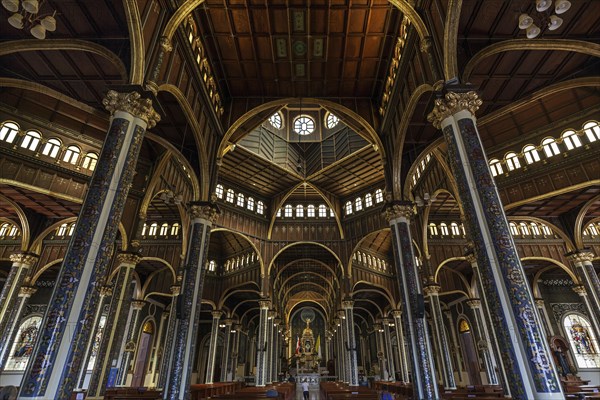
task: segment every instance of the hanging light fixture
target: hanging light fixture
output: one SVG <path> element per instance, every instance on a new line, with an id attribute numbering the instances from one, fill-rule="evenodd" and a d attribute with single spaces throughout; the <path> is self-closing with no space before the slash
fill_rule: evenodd
<path id="1" fill-rule="evenodd" d="M 557 16 L 556 14 L 562 14 L 570 9 L 571 5 L 570 1 L 566 0 L 557 0 L 554 9 L 555 14 L 551 14 L 552 0 L 535 0 L 535 10 L 537 14 L 530 15 L 526 13 L 520 13 L 518 20 L 518 26 L 520 30 L 525 30 L 527 39 L 532 39 L 537 37 L 542 34 L 545 30 L 553 31 L 559 29 L 563 23 L 563 19 Z"/>
<path id="2" fill-rule="evenodd" d="M 52 32 L 56 30 L 56 21 L 55 17 L 56 13 L 40 15 L 38 13 L 46 0 L 2 0 L 1 3 L 4 8 L 13 13 L 7 20 L 10 25 L 17 29 L 23 29 L 29 31 L 31 35 L 37 39 L 45 39 L 47 32 Z"/>

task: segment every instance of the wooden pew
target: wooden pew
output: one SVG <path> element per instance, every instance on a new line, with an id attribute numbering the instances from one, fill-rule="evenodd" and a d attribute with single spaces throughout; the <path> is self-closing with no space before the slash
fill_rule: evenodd
<path id="1" fill-rule="evenodd" d="M 107 388 L 104 399 L 109 400 L 157 400 L 162 399 L 162 391 L 158 390 L 150 390 L 146 388 L 138 388 L 125 387 L 121 388 Z"/>

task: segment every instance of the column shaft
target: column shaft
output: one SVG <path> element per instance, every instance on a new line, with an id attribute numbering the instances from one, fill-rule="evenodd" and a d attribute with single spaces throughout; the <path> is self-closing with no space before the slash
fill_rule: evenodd
<path id="1" fill-rule="evenodd" d="M 353 301 L 343 301 L 342 306 L 345 314 L 345 318 L 344 320 L 346 325 L 344 342 L 348 356 L 346 357 L 348 365 L 347 369 L 348 373 L 348 384 L 351 386 L 359 386 L 358 376 L 357 353 L 357 346 L 354 329 L 353 310 Z"/>
<path id="2" fill-rule="evenodd" d="M 35 287 L 26 286 L 22 285 L 19 290 L 18 299 L 11 309 L 13 310 L 8 317 L 9 323 L 1 334 L 0 338 L 3 346 L 0 355 L 0 373 L 2 372 L 9 357 L 9 353 L 13 344 L 19 327 L 19 323 L 22 319 L 25 306 L 29 299 L 37 290 Z"/>
<path id="3" fill-rule="evenodd" d="M 384 338 L 384 344 L 388 369 L 388 379 L 395 382 L 395 364 L 394 355 L 392 349 L 392 344 L 390 330 L 389 325 L 391 320 L 387 319 L 384 319 L 382 324 L 384 332 L 383 334 Z"/>
<path id="4" fill-rule="evenodd" d="M 48 310 L 43 319 L 38 339 L 19 391 L 19 398 L 69 398 L 76 384 L 87 341 L 93 328 L 91 324 L 99 297 L 96 287 L 106 274 L 125 204 L 135 171 L 137 160 L 146 128 L 152 128 L 160 118 L 152 108 L 151 100 L 141 99 L 139 93 L 120 94 L 110 90 L 103 102 L 113 116 L 96 169 L 93 175 L 72 236 L 56 281 Z"/>
<path id="5" fill-rule="evenodd" d="M 219 326 L 219 320 L 222 313 L 221 311 L 213 311 L 212 316 L 213 316 L 210 336 L 209 349 L 205 381 L 206 384 L 210 384 L 214 383 L 214 371 L 216 360 L 216 355 L 218 342 Z"/>
<path id="6" fill-rule="evenodd" d="M 398 310 L 393 312 L 394 322 L 396 330 L 396 336 L 399 355 L 400 365 L 399 363 L 400 380 L 403 382 L 409 382 L 408 364 L 406 350 L 405 348 L 404 335 L 402 316 L 402 311 Z"/>
<path id="7" fill-rule="evenodd" d="M 270 307 L 270 301 L 266 300 L 259 301 L 260 307 L 259 332 L 258 333 L 256 359 L 256 387 L 262 387 L 266 386 L 267 360 L 267 349 L 268 345 L 267 341 L 269 328 L 268 311 Z"/>
<path id="8" fill-rule="evenodd" d="M 176 309 L 177 297 L 179 295 L 180 287 L 179 285 L 176 289 L 176 293 L 171 289 L 174 295 L 170 308 L 168 323 L 163 345 L 161 365 L 160 364 L 159 378 L 157 387 L 165 389 L 170 375 L 170 365 L 172 365 L 173 353 L 174 349 L 173 344 L 173 339 L 176 329 L 178 320 L 177 319 L 177 313 Z"/>
<path id="9" fill-rule="evenodd" d="M 225 327 L 224 338 L 221 365 L 221 372 L 220 381 L 223 382 L 227 381 L 227 374 L 229 369 L 231 353 L 231 347 L 232 337 L 231 332 L 233 320 L 227 319 L 224 321 Z"/>
<path id="10" fill-rule="evenodd" d="M 133 300 L 131 303 L 131 311 L 130 320 L 128 323 L 126 334 L 121 346 L 121 350 L 118 355 L 117 362 L 118 370 L 116 382 L 117 385 L 126 385 L 127 379 L 131 365 L 131 361 L 137 347 L 137 343 L 138 333 L 140 329 L 140 313 L 145 304 L 145 302 L 138 300 Z"/>
<path id="11" fill-rule="evenodd" d="M 475 336 L 477 348 L 484 363 L 484 367 L 487 375 L 489 384 L 498 384 L 497 375 L 495 371 L 495 367 L 490 350 L 490 344 L 487 338 L 485 326 L 483 319 L 483 312 L 481 307 L 481 303 L 477 300 L 471 300 L 467 303 L 473 311 L 475 318 L 475 323 L 476 327 L 475 332 Z"/>
<path id="12" fill-rule="evenodd" d="M 434 341 L 441 361 L 441 368 L 443 384 L 445 389 L 455 389 L 456 386 L 452 364 L 450 357 L 450 350 L 444 327 L 439 299 L 439 294 L 440 286 L 436 284 L 426 286 L 425 292 L 429 294 Z"/>
<path id="13" fill-rule="evenodd" d="M 587 298 L 586 298 L 588 309 L 590 313 L 590 319 L 596 332 L 600 332 L 598 329 L 600 329 L 600 279 L 594 268 L 592 261 L 594 255 L 590 252 L 583 251 L 585 252 L 579 252 L 568 255 L 574 265 L 580 280 L 587 294 Z"/>

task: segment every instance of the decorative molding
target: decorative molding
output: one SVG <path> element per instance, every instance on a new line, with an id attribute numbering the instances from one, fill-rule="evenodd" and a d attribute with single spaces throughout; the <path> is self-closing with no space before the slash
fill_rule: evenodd
<path id="1" fill-rule="evenodd" d="M 588 313 L 587 313 L 585 305 L 582 303 L 551 303 L 550 307 L 553 313 L 554 319 L 559 326 L 562 326 L 562 319 L 565 314 L 571 312 L 575 312 L 579 313 L 588 317 Z"/>
<path id="2" fill-rule="evenodd" d="M 127 264 L 135 266 L 136 265 L 141 261 L 141 257 L 137 254 L 133 253 L 119 253 L 117 256 L 117 261 L 121 264 Z"/>
<path id="3" fill-rule="evenodd" d="M 39 258 L 37 255 L 28 253 L 14 253 L 16 254 L 11 254 L 9 257 L 11 262 L 16 263 L 22 264 L 24 267 L 28 268 L 32 266 L 36 263 Z"/>
<path id="4" fill-rule="evenodd" d="M 216 221 L 220 214 L 219 208 L 214 204 L 206 202 L 197 202 L 195 203 L 191 203 L 188 210 L 189 216 L 193 219 L 199 218 L 204 219 L 213 223 Z"/>
<path id="5" fill-rule="evenodd" d="M 161 119 L 160 115 L 156 112 L 152 106 L 152 100 L 145 98 L 141 98 L 141 94 L 137 92 L 120 93 L 110 89 L 102 102 L 105 107 L 112 115 L 117 111 L 123 111 L 131 114 L 135 117 L 146 121 L 147 125 L 147 129 L 153 128 Z"/>
<path id="6" fill-rule="evenodd" d="M 413 204 L 409 202 L 395 202 L 393 203 L 388 203 L 385 207 L 383 214 L 387 221 L 389 222 L 397 218 L 405 218 L 409 220 L 413 217 L 414 211 Z"/>
<path id="7" fill-rule="evenodd" d="M 19 290 L 19 292 L 18 296 L 27 298 L 30 297 L 37 292 L 38 289 L 36 287 L 26 286 L 21 286 Z"/>
<path id="8" fill-rule="evenodd" d="M 483 102 L 475 91 L 460 93 L 450 91 L 445 94 L 444 99 L 436 99 L 434 108 L 431 113 L 428 113 L 427 120 L 433 124 L 435 128 L 440 129 L 443 120 L 462 110 L 467 110 L 474 115 Z"/>

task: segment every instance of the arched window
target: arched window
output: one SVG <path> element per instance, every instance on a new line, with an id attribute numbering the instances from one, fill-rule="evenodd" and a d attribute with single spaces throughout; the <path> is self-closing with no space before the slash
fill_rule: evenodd
<path id="1" fill-rule="evenodd" d="M 510 222 L 509 225 L 510 231 L 513 236 L 518 235 L 520 234 L 517 226 L 514 222 Z"/>
<path id="2" fill-rule="evenodd" d="M 247 200 L 247 209 L 253 211 L 254 211 L 254 199 L 253 197 L 249 197 Z"/>
<path id="3" fill-rule="evenodd" d="M 226 200 L 227 202 L 232 203 L 234 202 L 234 191 L 232 189 L 228 189 L 227 191 Z"/>
<path id="4" fill-rule="evenodd" d="M 503 173 L 503 171 L 501 163 L 498 159 L 491 159 L 489 162 L 491 172 L 494 177 Z"/>
<path id="5" fill-rule="evenodd" d="M 577 363 L 578 368 L 582 369 L 595 368 L 600 368 L 600 349 L 596 334 L 593 330 L 587 318 L 577 313 L 569 313 L 563 317 L 563 325 L 566 337 L 568 337 L 572 349 L 572 353 Z"/>
<path id="6" fill-rule="evenodd" d="M 535 146 L 531 145 L 528 145 L 523 148 L 523 153 L 524 153 L 527 164 L 532 164 L 541 160 L 538 152 Z"/>
<path id="7" fill-rule="evenodd" d="M 597 122 L 589 122 L 584 125 L 584 130 L 589 141 L 589 142 L 593 142 L 600 139 L 600 127 Z"/>
<path id="8" fill-rule="evenodd" d="M 327 216 L 327 209 L 325 205 L 324 204 L 320 204 L 318 208 L 319 208 L 319 218 L 326 218 Z"/>
<path id="9" fill-rule="evenodd" d="M 532 234 L 532 235 L 536 236 L 540 236 L 540 230 L 538 224 L 534 222 L 532 222 L 530 223 L 530 227 Z"/>
<path id="10" fill-rule="evenodd" d="M 371 207 L 373 204 L 373 199 L 371 194 L 369 193 L 368 192 L 365 196 L 365 207 Z"/>
<path id="11" fill-rule="evenodd" d="M 23 321 L 18 330 L 5 367 L 5 370 L 25 370 L 28 362 L 33 350 L 41 322 L 41 316 L 33 316 Z"/>
<path id="12" fill-rule="evenodd" d="M 157 233 L 158 228 L 158 224 L 155 222 L 150 225 L 150 226 L 148 234 L 151 236 L 155 236 Z"/>
<path id="13" fill-rule="evenodd" d="M 42 152 L 42 154 L 48 156 L 52 158 L 56 158 L 62 144 L 61 141 L 55 138 L 50 138 L 46 143 Z"/>
<path id="14" fill-rule="evenodd" d="M 351 201 L 347 201 L 345 205 L 346 215 L 349 215 L 353 213 L 353 208 L 352 203 Z"/>
<path id="15" fill-rule="evenodd" d="M 78 159 L 79 159 L 80 151 L 79 147 L 72 145 L 71 145 L 67 147 L 63 156 L 63 161 L 74 165 L 76 164 Z"/>
<path id="16" fill-rule="evenodd" d="M 82 168 L 92 171 L 94 171 L 98 161 L 98 155 L 95 153 L 91 152 L 86 154 L 82 162 Z"/>
<path id="17" fill-rule="evenodd" d="M 506 154 L 505 159 L 508 170 L 511 171 L 517 169 L 521 167 L 519 159 L 516 153 L 512 152 L 510 152 Z"/>
<path id="18" fill-rule="evenodd" d="M 24 136 L 20 146 L 21 148 L 25 148 L 32 151 L 36 151 L 41 139 L 41 135 L 40 133 L 36 131 L 30 130 Z"/>
<path id="19" fill-rule="evenodd" d="M 572 130 L 567 130 L 569 131 L 565 131 L 562 135 L 563 142 L 569 151 L 570 150 L 582 146 L 582 144 L 580 139 L 576 133 Z"/>
<path id="20" fill-rule="evenodd" d="M 456 222 L 452 222 L 450 226 L 451 227 L 451 231 L 453 236 L 459 236 L 461 235 L 459 227 L 457 223 Z"/>
<path id="21" fill-rule="evenodd" d="M 329 129 L 333 129 L 339 122 L 339 118 L 335 115 L 329 112 L 328 112 L 326 116 L 326 127 Z"/>
<path id="22" fill-rule="evenodd" d="M 265 211 L 265 206 L 263 202 L 262 201 L 258 201 L 257 204 L 256 212 L 261 215 L 263 215 Z"/>
<path id="23" fill-rule="evenodd" d="M 283 125 L 283 120 L 280 112 L 278 112 L 270 116 L 269 119 L 269 123 L 275 128 L 279 130 L 280 129 L 282 129 Z"/>
<path id="24" fill-rule="evenodd" d="M 446 223 L 442 222 L 439 226 L 440 230 L 442 236 L 446 236 L 450 234 L 449 233 L 448 228 Z"/>
<path id="25" fill-rule="evenodd" d="M 542 144 L 546 157 L 552 157 L 552 156 L 560 154 L 560 150 L 554 138 L 547 138 L 542 141 Z"/>
<path id="26" fill-rule="evenodd" d="M 1 127 L 0 130 L 0 141 L 5 141 L 8 143 L 13 143 L 16 137 L 19 130 L 19 126 L 15 123 L 11 122 L 4 122 Z"/>
<path id="27" fill-rule="evenodd" d="M 597 236 L 599 232 L 597 227 L 592 223 L 591 223 L 585 228 L 584 233 L 584 235 L 587 236 Z M 2 236 L 2 235 L 0 232 L 0 236 Z"/>
<path id="28" fill-rule="evenodd" d="M 74 222 L 70 224 L 69 227 L 67 234 L 68 236 L 72 236 L 75 228 L 76 223 Z"/>
<path id="29" fill-rule="evenodd" d="M 540 224 L 540 227 L 542 232 L 544 236 L 552 236 L 553 232 L 552 231 L 548 226 L 544 224 Z"/>
<path id="30" fill-rule="evenodd" d="M 216 262 L 213 260 L 212 259 L 209 263 L 209 271 L 213 272 L 216 271 Z"/>
<path id="31" fill-rule="evenodd" d="M 310 203 L 307 207 L 307 217 L 312 218 L 316 217 L 315 216 L 315 206 L 311 204 Z"/>
<path id="32" fill-rule="evenodd" d="M 333 209 L 331 207 L 329 210 L 329 216 L 330 218 L 334 218 L 335 217 L 335 213 Z"/>
<path id="33" fill-rule="evenodd" d="M 177 236 L 179 233 L 180 227 L 179 223 L 174 223 L 171 227 L 171 231 L 170 235 L 173 236 Z"/>
<path id="34" fill-rule="evenodd" d="M 141 234 L 143 236 L 147 235 L 146 234 L 146 230 L 147 232 L 148 227 L 146 223 L 144 223 Z"/>
<path id="35" fill-rule="evenodd" d="M 66 223 L 62 223 L 57 230 L 57 236 L 63 237 L 64 236 L 67 234 L 68 224 Z"/>
<path id="36" fill-rule="evenodd" d="M 215 193 L 218 199 L 223 199 L 224 191 L 223 185 L 219 184 L 216 187 Z"/>
<path id="37" fill-rule="evenodd" d="M 242 193 L 238 193 L 237 198 L 237 200 L 236 205 L 240 207 L 244 207 L 245 203 L 245 197 Z"/>
<path id="38" fill-rule="evenodd" d="M 525 236 L 526 235 L 530 235 L 530 233 L 529 228 L 525 222 L 521 222 L 520 224 L 519 222 L 519 229 L 521 234 Z"/>
<path id="39" fill-rule="evenodd" d="M 355 200 L 355 210 L 357 211 L 361 211 L 362 209 L 362 198 L 358 197 Z"/>
<path id="40" fill-rule="evenodd" d="M 430 236 L 437 236 L 438 234 L 438 232 L 436 224 L 432 222 L 432 223 L 429 224 L 429 230 Z"/>
<path id="41" fill-rule="evenodd" d="M 301 218 L 305 217 L 304 216 L 304 206 L 299 204 L 296 207 L 296 217 Z"/>
<path id="42" fill-rule="evenodd" d="M 160 232 L 159 235 L 162 236 L 167 236 L 168 234 L 169 229 L 169 225 L 167 223 L 163 223 L 160 228 Z"/>
<path id="43" fill-rule="evenodd" d="M 382 189 L 377 189 L 375 193 L 375 201 L 376 203 L 380 203 L 383 202 L 383 193 Z"/>
<path id="44" fill-rule="evenodd" d="M 7 223 L 2 223 L 4 224 L 0 225 L 0 238 L 7 236 L 7 234 L 11 225 Z"/>
<path id="45" fill-rule="evenodd" d="M 284 207 L 284 217 L 287 218 L 291 218 L 293 213 L 293 208 L 291 204 L 286 204 Z"/>
<path id="46" fill-rule="evenodd" d="M 281 209 L 280 207 L 277 211 L 276 216 L 277 218 L 281 217 Z"/>

